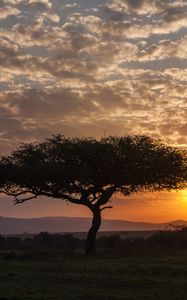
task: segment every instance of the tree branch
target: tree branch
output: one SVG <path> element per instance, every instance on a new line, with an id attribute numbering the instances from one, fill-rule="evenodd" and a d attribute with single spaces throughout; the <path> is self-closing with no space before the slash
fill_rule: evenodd
<path id="1" fill-rule="evenodd" d="M 108 202 L 111 197 L 116 190 L 116 188 L 117 187 L 113 186 L 111 187 L 107 190 L 103 192 L 103 194 L 95 204 L 95 206 L 99 206 L 104 205 Z"/>
<path id="2" fill-rule="evenodd" d="M 35 196 L 31 196 L 27 198 L 19 199 L 15 196 L 14 203 L 14 205 L 22 203 L 28 200 L 30 200 L 38 197 L 36 196 L 38 195 L 33 195 Z"/>
<path id="3" fill-rule="evenodd" d="M 74 204 L 82 204 L 88 206 L 89 202 L 90 201 L 86 202 L 85 198 L 82 197 L 78 199 L 67 194 L 61 193 L 60 192 L 52 193 L 40 191 L 37 191 L 36 195 L 39 196 L 46 196 L 51 198 L 62 199 L 66 200 Z"/>
<path id="4" fill-rule="evenodd" d="M 0 190 L 0 193 L 3 193 L 9 196 L 13 196 L 16 197 L 29 193 L 33 193 L 29 190 L 25 190 L 25 191 L 18 192 L 18 188 L 17 191 L 12 191 L 14 190 L 10 191 L 9 191 L 5 188 L 2 190 Z"/>
<path id="5" fill-rule="evenodd" d="M 39 191 L 34 189 L 22 191 L 18 192 L 19 191 L 9 191 L 6 189 L 2 189 L 4 190 L 0 190 L 0 192 L 5 194 L 9 196 L 13 196 L 15 199 L 15 204 L 23 203 L 24 202 L 38 197 L 39 196 L 45 196 L 53 198 L 62 199 L 66 200 L 74 204 L 82 204 L 88 206 L 89 208 L 91 204 L 90 203 L 87 199 L 87 202 L 86 199 L 85 195 L 81 195 L 83 196 L 79 199 L 76 198 L 66 194 L 55 192 L 57 193 L 50 193 L 42 191 Z M 29 193 L 33 195 L 32 196 L 20 199 L 18 199 L 18 197 Z"/>
<path id="6" fill-rule="evenodd" d="M 113 208 L 113 206 L 106 206 L 100 209 L 100 211 L 102 211 L 109 208 Z"/>

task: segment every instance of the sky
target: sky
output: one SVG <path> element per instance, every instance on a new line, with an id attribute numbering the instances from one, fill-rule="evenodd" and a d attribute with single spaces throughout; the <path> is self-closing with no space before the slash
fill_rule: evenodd
<path id="1" fill-rule="evenodd" d="M 0 0 L 0 153 L 8 153 L 24 142 L 39 141 L 56 133 L 61 133 L 68 136 L 93 136 L 98 138 L 105 135 L 144 134 L 161 138 L 170 145 L 187 148 L 187 0 L 82 0 L 78 1 L 48 0 Z M 118 218 L 132 220 L 152 220 L 156 222 L 179 218 L 187 219 L 187 192 L 169 193 L 138 195 L 125 199 L 114 199 L 116 208 L 104 212 L 105 218 Z M 67 205 L 57 201 L 43 199 L 14 208 L 8 198 L 0 197 L 0 215 L 12 216 L 69 215 L 87 216 L 89 212 L 83 208 Z"/>

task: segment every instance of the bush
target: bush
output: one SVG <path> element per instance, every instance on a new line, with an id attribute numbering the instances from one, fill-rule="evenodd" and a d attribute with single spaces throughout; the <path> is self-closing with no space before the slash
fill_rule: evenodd
<path id="1" fill-rule="evenodd" d="M 119 235 L 111 235 L 109 236 L 104 236 L 97 239 L 96 244 L 97 242 L 97 247 L 102 248 L 115 248 L 117 245 L 118 244 L 122 242 L 122 240 Z"/>
<path id="2" fill-rule="evenodd" d="M 151 237 L 148 240 L 148 244 L 149 244 L 153 246 L 160 246 L 165 248 L 178 247 L 187 247 L 187 228 L 182 228 L 181 230 L 177 230 L 173 231 L 170 230 L 166 231 L 160 231 L 156 233 Z"/>
<path id="3" fill-rule="evenodd" d="M 33 239 L 34 243 L 46 246 L 46 247 L 50 247 L 54 246 L 55 242 L 54 236 L 50 234 L 47 232 L 42 232 L 40 233 L 35 236 L 34 237 Z"/>
<path id="4" fill-rule="evenodd" d="M 100 253 L 108 254 L 123 255 L 128 255 L 141 254 L 146 252 L 148 253 L 154 250 L 159 252 L 162 248 L 164 252 L 165 250 L 180 249 L 187 249 L 187 228 L 184 228 L 173 231 L 171 230 L 157 232 L 147 239 L 143 238 L 133 238 L 121 239 L 119 235 L 104 236 L 97 239 L 96 243 Z M 86 241 L 76 238 L 70 234 L 61 235 L 59 234 L 50 234 L 47 232 L 42 232 L 32 237 L 22 239 L 16 236 L 8 237 L 4 237 L 0 235 L 0 249 L 5 250 L 11 250 L 28 251 L 34 253 L 34 252 L 39 253 L 43 252 L 52 250 L 57 249 L 64 251 L 64 253 L 71 253 L 76 250 L 78 252 L 84 248 Z"/>
<path id="5" fill-rule="evenodd" d="M 0 233 L 0 250 L 3 246 L 4 242 L 4 238 Z"/>

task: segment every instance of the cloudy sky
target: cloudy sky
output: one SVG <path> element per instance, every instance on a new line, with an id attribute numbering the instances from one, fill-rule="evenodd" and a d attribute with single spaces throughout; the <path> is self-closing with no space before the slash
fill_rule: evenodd
<path id="1" fill-rule="evenodd" d="M 187 147 L 187 1 L 181 0 L 83 0 L 76 1 L 52 0 L 0 0 L 0 152 L 7 153 L 18 146 L 21 142 L 39 140 L 49 136 L 54 133 L 62 133 L 69 136 L 93 136 L 98 137 L 110 134 L 146 134 L 162 138 L 171 145 Z M 182 197 L 172 195 L 166 197 L 176 204 L 178 198 L 185 199 L 184 192 Z M 5 207 L 2 203 L 2 212 Z"/>

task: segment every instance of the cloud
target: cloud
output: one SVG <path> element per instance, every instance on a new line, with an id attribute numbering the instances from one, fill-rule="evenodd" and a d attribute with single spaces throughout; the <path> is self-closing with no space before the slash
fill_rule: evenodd
<path id="1" fill-rule="evenodd" d="M 3 149 L 10 149 L 24 140 L 41 139 L 50 134 L 60 132 L 73 136 L 92 135 L 101 136 L 105 130 L 107 134 L 142 133 L 165 138 L 171 143 L 185 144 L 185 110 L 187 95 L 187 60 L 186 1 L 169 1 L 121 0 L 107 1 L 99 6 L 88 1 L 85 7 L 78 7 L 78 3 L 58 3 L 58 1 L 20 1 L 0 1 L 0 9 L 9 8 L 14 14 L 1 20 L 0 39 L 0 90 L 0 116 L 2 120 L 0 138 Z"/>
<path id="2" fill-rule="evenodd" d="M 90 84 L 81 94 L 79 90 L 72 91 L 71 89 L 52 89 L 52 87 L 47 91 L 27 90 L 17 93 L 6 94 L 1 97 L 5 100 L 2 102 L 7 104 L 12 116 L 17 119 L 22 120 L 24 131 L 27 130 L 34 137 L 38 128 L 43 128 L 43 132 L 47 132 L 50 128 L 50 132 L 56 132 L 64 130 L 66 134 L 81 133 L 98 132 L 102 135 L 104 130 L 114 134 L 133 133 L 143 132 L 155 136 L 166 136 L 171 142 L 184 136 L 183 129 L 185 118 L 184 110 L 186 90 L 183 88 L 183 98 L 180 98 L 181 92 L 174 81 L 167 82 L 166 78 L 157 78 L 138 81 L 137 79 L 114 82 L 111 86 L 106 84 Z M 174 99 L 179 99 L 176 103 Z"/>
<path id="3" fill-rule="evenodd" d="M 105 23 L 104 28 L 108 33 L 109 36 L 121 35 L 124 34 L 131 38 L 146 38 L 152 35 L 157 34 L 168 34 L 177 31 L 186 26 L 187 15 L 187 5 L 186 1 L 175 1 L 155 0 L 151 1 L 141 0 L 113 0 L 105 5 L 104 8 L 107 17 Z"/>
<path id="4" fill-rule="evenodd" d="M 41 10 L 46 9 L 50 9 L 52 7 L 52 3 L 48 0 L 29 0 L 28 3 L 32 8 Z"/>
<path id="5" fill-rule="evenodd" d="M 0 18 L 1 20 L 5 19 L 10 16 L 16 16 L 20 15 L 21 11 L 14 7 L 8 6 L 2 6 L 4 7 L 0 7 Z"/>
<path id="6" fill-rule="evenodd" d="M 63 5 L 63 8 L 66 9 L 77 7 L 78 4 L 75 2 L 73 3 L 68 3 Z"/>
<path id="7" fill-rule="evenodd" d="M 128 14 L 134 13 L 140 15 L 153 14 L 161 12 L 164 9 L 158 5 L 156 3 L 160 1 L 156 1 L 134 0 L 114 0 L 110 3 L 106 5 L 106 9 L 110 12 L 119 12 L 123 13 Z"/>
<path id="8" fill-rule="evenodd" d="M 0 7 L 7 5 L 15 5 L 20 3 L 24 0 L 0 0 Z"/>
<path id="9" fill-rule="evenodd" d="M 187 36 L 185 36 L 179 40 L 175 41 L 169 40 L 162 40 L 157 44 L 153 44 L 138 53 L 138 60 L 144 61 L 152 59 L 161 59 L 170 58 L 172 59 L 177 57 L 181 59 L 186 59 L 187 57 L 187 47 L 186 49 L 187 41 Z"/>
<path id="10" fill-rule="evenodd" d="M 1 53 L 5 53 L 10 56 L 13 56 L 17 54 L 19 50 L 19 46 L 15 44 L 10 43 L 9 41 L 0 37 L 0 51 Z"/>
<path id="11" fill-rule="evenodd" d="M 53 22 L 58 23 L 60 19 L 60 18 L 57 14 L 53 14 L 48 12 L 46 12 L 41 15 L 41 16 L 45 17 Z"/>
<path id="12" fill-rule="evenodd" d="M 144 0 L 113 0 L 111 1 L 105 5 L 105 8 L 108 13 L 113 13 L 117 12 L 126 14 L 147 15 L 160 15 L 164 14 L 165 17 L 169 19 L 175 18 L 176 15 L 181 13 L 182 12 L 186 9 L 187 5 L 186 1 L 178 1 L 154 0 L 150 1 Z"/>

